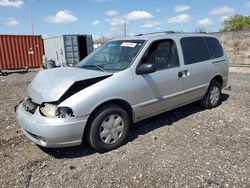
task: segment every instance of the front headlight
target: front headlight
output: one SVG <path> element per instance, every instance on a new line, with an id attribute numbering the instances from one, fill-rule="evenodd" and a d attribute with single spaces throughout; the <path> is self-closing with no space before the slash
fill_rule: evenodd
<path id="1" fill-rule="evenodd" d="M 40 108 L 41 113 L 44 115 L 44 116 L 54 118 L 52 117 L 56 117 L 57 107 L 57 105 L 46 103 Z"/>
<path id="2" fill-rule="evenodd" d="M 58 107 L 57 109 L 56 116 L 59 118 L 74 117 L 72 109 L 68 107 Z"/>
<path id="3" fill-rule="evenodd" d="M 45 103 L 41 108 L 40 106 L 40 110 L 41 114 L 47 117 L 53 118 L 56 117 L 61 118 L 72 117 L 74 116 L 73 113 L 72 109 L 68 107 L 57 107 L 57 105 L 48 103 Z"/>

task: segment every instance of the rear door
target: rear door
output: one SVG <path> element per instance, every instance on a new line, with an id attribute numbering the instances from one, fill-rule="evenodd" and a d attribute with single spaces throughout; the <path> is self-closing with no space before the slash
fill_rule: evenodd
<path id="1" fill-rule="evenodd" d="M 209 50 L 212 62 L 212 69 L 211 74 L 212 72 L 212 77 L 218 75 L 222 76 L 223 80 L 223 84 L 222 87 L 224 87 L 227 85 L 228 73 L 228 69 L 229 69 L 226 56 L 220 43 L 217 38 L 211 37 L 204 37 L 205 40 Z"/>
<path id="2" fill-rule="evenodd" d="M 184 93 L 183 95 L 183 99 L 188 102 L 194 101 L 200 99 L 205 93 L 209 84 L 211 76 L 211 63 L 210 56 L 204 37 L 185 37 L 180 40 L 183 54 L 184 62 L 184 71 L 185 75 L 183 78 L 184 83 L 183 84 Z"/>
<path id="3" fill-rule="evenodd" d="M 137 103 L 136 107 L 140 109 L 138 113 L 138 119 L 142 119 L 146 117 L 152 116 L 161 112 L 163 112 L 180 104 L 182 96 L 180 94 L 183 88 L 183 79 L 179 78 L 178 74 L 182 69 L 179 62 L 179 59 L 175 41 L 171 39 L 167 39 L 165 40 L 159 40 L 152 43 L 144 55 L 139 65 L 142 64 L 154 64 L 156 71 L 152 73 L 148 74 L 139 75 L 135 74 L 134 78 L 136 94 L 136 99 Z"/>

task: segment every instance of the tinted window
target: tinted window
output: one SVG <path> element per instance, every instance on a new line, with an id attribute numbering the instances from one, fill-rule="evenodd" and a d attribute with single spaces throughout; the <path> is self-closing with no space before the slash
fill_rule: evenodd
<path id="1" fill-rule="evenodd" d="M 176 46 L 173 40 L 159 40 L 161 41 L 157 41 L 153 42 L 147 51 L 144 55 L 143 59 L 143 63 L 151 63 L 155 65 L 156 70 L 160 70 L 164 69 L 173 68 L 179 66 L 179 62 L 178 57 Z"/>
<path id="2" fill-rule="evenodd" d="M 216 38 L 208 37 L 206 37 L 204 38 L 208 46 L 211 58 L 213 59 L 215 58 L 222 57 L 223 55 L 223 50 L 219 42 Z"/>
<path id="3" fill-rule="evenodd" d="M 184 57 L 184 63 L 186 64 L 190 64 L 200 62 L 207 60 L 211 59 L 210 58 L 207 46 L 203 37 L 187 37 L 181 39 L 181 43 Z"/>

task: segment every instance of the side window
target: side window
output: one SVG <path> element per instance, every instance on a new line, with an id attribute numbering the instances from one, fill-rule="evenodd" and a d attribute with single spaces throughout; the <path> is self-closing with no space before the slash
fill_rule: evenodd
<path id="1" fill-rule="evenodd" d="M 176 46 L 173 40 L 167 39 L 169 40 L 164 40 L 156 41 L 152 43 L 147 51 L 144 55 L 142 62 L 143 63 L 150 63 L 155 65 L 155 69 L 158 70 L 166 69 L 171 68 L 178 67 L 179 65 L 178 53 L 177 52 Z"/>
<path id="2" fill-rule="evenodd" d="M 181 44 L 183 52 L 184 58 L 184 62 L 186 65 L 200 62 L 205 61 L 210 59 L 210 57 L 209 52 L 207 46 L 203 37 L 186 37 L 181 39 Z"/>
<path id="3" fill-rule="evenodd" d="M 216 38 L 208 37 L 206 37 L 204 38 L 206 42 L 209 49 L 210 55 L 212 59 L 218 58 L 223 56 L 223 50 L 221 44 L 219 42 Z"/>

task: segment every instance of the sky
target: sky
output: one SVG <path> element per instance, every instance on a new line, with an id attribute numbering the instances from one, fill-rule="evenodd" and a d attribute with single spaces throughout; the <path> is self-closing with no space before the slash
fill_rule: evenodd
<path id="1" fill-rule="evenodd" d="M 0 34 L 32 34 L 30 14 L 29 9 L 29 1 L 31 6 L 33 23 L 34 34 L 48 36 L 67 34 L 91 34 L 96 38 L 103 36 L 116 36 L 123 35 L 124 22 L 126 24 L 127 34 L 131 35 L 143 33 L 163 31 L 177 31 L 192 32 L 200 28 L 204 28 L 209 32 L 215 32 L 222 28 L 223 21 L 230 16 L 237 14 L 246 15 L 250 15 L 250 0 L 4 0 L 0 0 Z"/>

